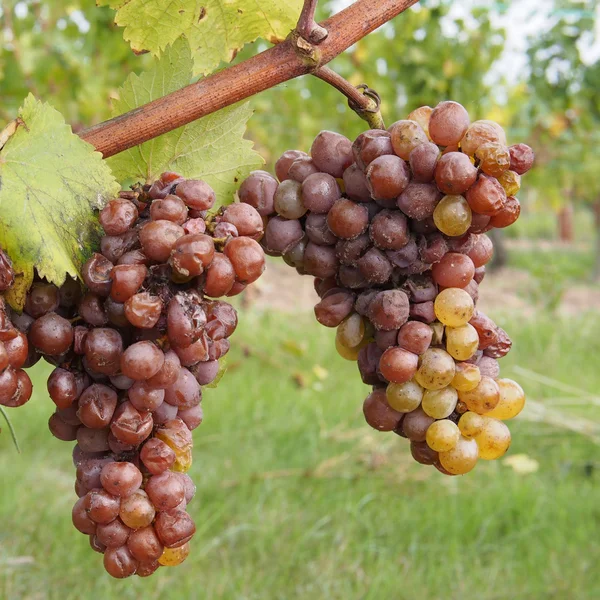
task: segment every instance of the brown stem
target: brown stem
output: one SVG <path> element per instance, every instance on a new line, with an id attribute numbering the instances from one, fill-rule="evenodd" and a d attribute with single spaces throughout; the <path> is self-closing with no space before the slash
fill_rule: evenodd
<path id="1" fill-rule="evenodd" d="M 84 131 L 80 134 L 82 138 L 93 145 L 106 158 L 159 136 L 279 84 L 314 70 L 314 65 L 309 64 L 299 56 L 290 39 L 236 65 L 227 68 L 170 94 Z M 324 65 L 371 32 L 415 4 L 419 0 L 357 0 L 354 4 L 321 24 L 328 30 L 328 36 L 319 46 L 319 66 Z"/>
<path id="2" fill-rule="evenodd" d="M 314 44 L 318 44 L 324 40 L 328 34 L 327 30 L 316 23 L 314 18 L 318 0 L 305 0 L 302 11 L 297 24 L 296 30 L 301 37 Z"/>
<path id="3" fill-rule="evenodd" d="M 348 98 L 348 103 L 351 109 L 355 111 L 362 119 L 368 122 L 371 128 L 376 129 L 386 129 L 379 108 L 378 96 L 366 86 L 361 90 L 363 86 L 355 87 L 340 75 L 325 65 L 312 74 L 326 82 L 336 89 Z"/>

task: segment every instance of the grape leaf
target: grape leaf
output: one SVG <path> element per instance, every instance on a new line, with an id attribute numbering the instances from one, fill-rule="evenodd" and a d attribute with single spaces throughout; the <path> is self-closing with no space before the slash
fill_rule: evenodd
<path id="1" fill-rule="evenodd" d="M 63 283 L 67 273 L 76 278 L 79 269 L 98 240 L 99 226 L 91 209 L 102 207 L 106 201 L 119 193 L 119 186 L 99 153 L 73 133 L 59 112 L 29 95 L 20 110 L 18 119 L 6 128 L 7 133 L 0 142 L 0 244 L 12 259 L 16 277 L 15 284 L 7 296 L 9 303 L 19 311 L 23 306 L 26 292 L 32 282 L 34 267 L 41 276 L 58 285 Z"/>
<path id="2" fill-rule="evenodd" d="M 165 170 L 175 171 L 188 178 L 204 179 L 216 192 L 218 203 L 227 205 L 232 199 L 238 183 L 252 170 L 264 164 L 262 158 L 252 150 L 253 143 L 243 138 L 247 121 L 253 112 L 246 103 L 226 108 L 108 159 L 110 165 L 116 177 L 123 181 L 133 178 L 144 181 L 153 181 Z M 190 48 L 184 37 L 168 47 L 157 61 L 153 69 L 138 76 L 132 73 L 120 90 L 120 98 L 114 104 L 114 115 L 128 111 L 189 84 L 192 76 L 192 58 Z"/>
<path id="3" fill-rule="evenodd" d="M 183 34 L 188 37 L 195 58 L 194 74 L 206 74 L 214 70 L 221 61 L 229 62 L 244 45 L 261 37 L 273 42 L 283 40 L 294 27 L 301 10 L 302 0 L 204 0 L 98 0 L 98 5 L 107 5 L 116 10 L 115 23 L 125 28 L 124 37 L 135 52 L 149 51 L 156 55 Z"/>

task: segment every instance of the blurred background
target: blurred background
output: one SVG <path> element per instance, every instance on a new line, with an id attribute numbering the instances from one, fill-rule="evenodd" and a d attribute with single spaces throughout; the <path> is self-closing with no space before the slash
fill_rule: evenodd
<path id="1" fill-rule="evenodd" d="M 46 366 L 35 368 L 36 398 L 11 416 L 22 448 L 18 455 L 3 422 L 0 448 L 0 599 L 99 598 L 370 599 L 580 600 L 600 598 L 600 368 L 600 286 L 600 8 L 594 0 L 446 1 L 425 0 L 349 49 L 330 65 L 354 84 L 367 83 L 381 94 L 387 124 L 404 117 L 415 107 L 450 99 L 463 103 L 474 119 L 493 118 L 508 130 L 509 143 L 526 142 L 537 151 L 536 168 L 523 178 L 521 220 L 497 237 L 497 259 L 482 288 L 481 308 L 510 333 L 515 346 L 502 365 L 502 376 L 517 379 L 528 393 L 529 405 L 512 427 L 513 445 L 505 460 L 481 464 L 466 477 L 448 478 L 413 462 L 404 439 L 371 431 L 362 418 L 361 403 L 367 392 L 354 365 L 335 354 L 332 332 L 314 322 L 312 285 L 275 260 L 239 306 L 240 320 L 224 380 L 204 397 L 205 422 L 195 433 L 195 462 L 191 473 L 199 489 L 190 509 L 198 528 L 189 560 L 177 569 L 162 569 L 149 580 L 111 581 L 86 539 L 71 527 L 74 474 L 67 445 L 52 438 L 45 427 L 53 406 L 45 393 Z M 12 119 L 28 91 L 54 105 L 77 130 L 109 117 L 110 101 L 129 72 L 143 70 L 151 57 L 134 55 L 113 23 L 114 12 L 80 0 L 2 0 L 0 7 L 0 121 Z M 334 129 L 352 138 L 366 128 L 336 91 L 315 78 L 303 77 L 255 97 L 248 133 L 270 169 L 279 155 L 288 148 L 307 149 L 320 129 Z M 322 18 L 351 3 L 338 0 L 319 4 Z M 239 52 L 237 62 L 268 47 L 260 41 Z"/>

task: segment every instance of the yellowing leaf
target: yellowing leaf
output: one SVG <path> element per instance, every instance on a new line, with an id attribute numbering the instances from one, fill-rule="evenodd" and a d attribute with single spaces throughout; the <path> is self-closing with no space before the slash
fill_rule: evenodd
<path id="1" fill-rule="evenodd" d="M 122 181 L 133 179 L 151 181 L 167 170 L 175 171 L 188 178 L 205 179 L 216 191 L 218 203 L 223 204 L 231 202 L 236 189 L 246 175 L 263 164 L 261 157 L 252 150 L 252 142 L 243 138 L 247 121 L 253 112 L 246 103 L 226 108 L 108 159 L 115 176 Z M 114 105 L 114 115 L 128 111 L 189 84 L 192 76 L 192 59 L 189 45 L 184 37 L 169 47 L 157 61 L 153 69 L 138 76 L 132 73 L 119 92 L 119 98 Z"/>
<path id="2" fill-rule="evenodd" d="M 29 95 L 19 112 L 21 122 L 0 151 L 0 244 L 12 258 L 16 275 L 15 286 L 6 297 L 14 309 L 21 310 L 35 267 L 41 276 L 58 285 L 63 283 L 67 273 L 77 278 L 79 269 L 98 241 L 99 229 L 93 210 L 101 207 L 119 192 L 119 186 L 99 153 L 73 133 L 60 113 L 47 104 L 41 102 Z"/>
<path id="3" fill-rule="evenodd" d="M 247 43 L 255 41 L 259 37 L 272 41 L 284 39 L 294 27 L 302 6 L 302 0 L 205 0 L 201 2 L 194 0 L 98 0 L 98 5 L 107 5 L 116 10 L 115 23 L 125 28 L 124 36 L 135 52 L 148 51 L 157 54 L 182 35 L 187 35 L 194 55 L 194 74 L 207 74 L 216 68 L 221 61 L 230 62 L 237 51 Z"/>

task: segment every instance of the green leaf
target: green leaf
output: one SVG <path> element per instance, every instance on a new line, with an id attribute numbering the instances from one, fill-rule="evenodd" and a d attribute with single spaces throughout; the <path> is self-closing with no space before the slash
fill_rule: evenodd
<path id="1" fill-rule="evenodd" d="M 133 178 L 144 181 L 154 181 L 163 171 L 175 171 L 188 178 L 203 179 L 214 188 L 219 204 L 226 204 L 230 202 L 239 183 L 250 171 L 263 165 L 262 158 L 252 150 L 252 142 L 243 138 L 247 121 L 253 112 L 247 103 L 226 108 L 113 157 L 108 160 L 115 176 L 123 181 Z M 138 76 L 132 73 L 125 83 L 114 106 L 114 115 L 128 111 L 189 84 L 192 76 L 192 58 L 189 45 L 183 37 L 169 47 L 156 63 L 153 69 Z"/>
<path id="2" fill-rule="evenodd" d="M 125 28 L 124 36 L 135 52 L 149 51 L 156 55 L 183 34 L 189 39 L 195 58 L 194 73 L 207 74 L 216 68 L 221 61 L 230 62 L 240 48 L 260 37 L 273 42 L 283 40 L 295 26 L 302 6 L 302 0 L 205 0 L 201 2 L 194 0 L 98 0 L 98 5 L 107 5 L 116 10 L 115 23 Z"/>
<path id="3" fill-rule="evenodd" d="M 119 192 L 119 186 L 99 153 L 73 133 L 60 114 L 49 105 L 41 102 L 29 95 L 20 110 L 16 129 L 8 130 L 7 140 L 0 152 L 0 244 L 12 258 L 16 276 L 15 285 L 6 298 L 17 311 L 22 308 L 26 291 L 33 279 L 34 267 L 38 270 L 39 275 L 58 285 L 63 283 L 67 274 L 77 278 L 79 269 L 97 242 L 99 226 L 92 210 L 102 207 L 106 201 Z"/>

